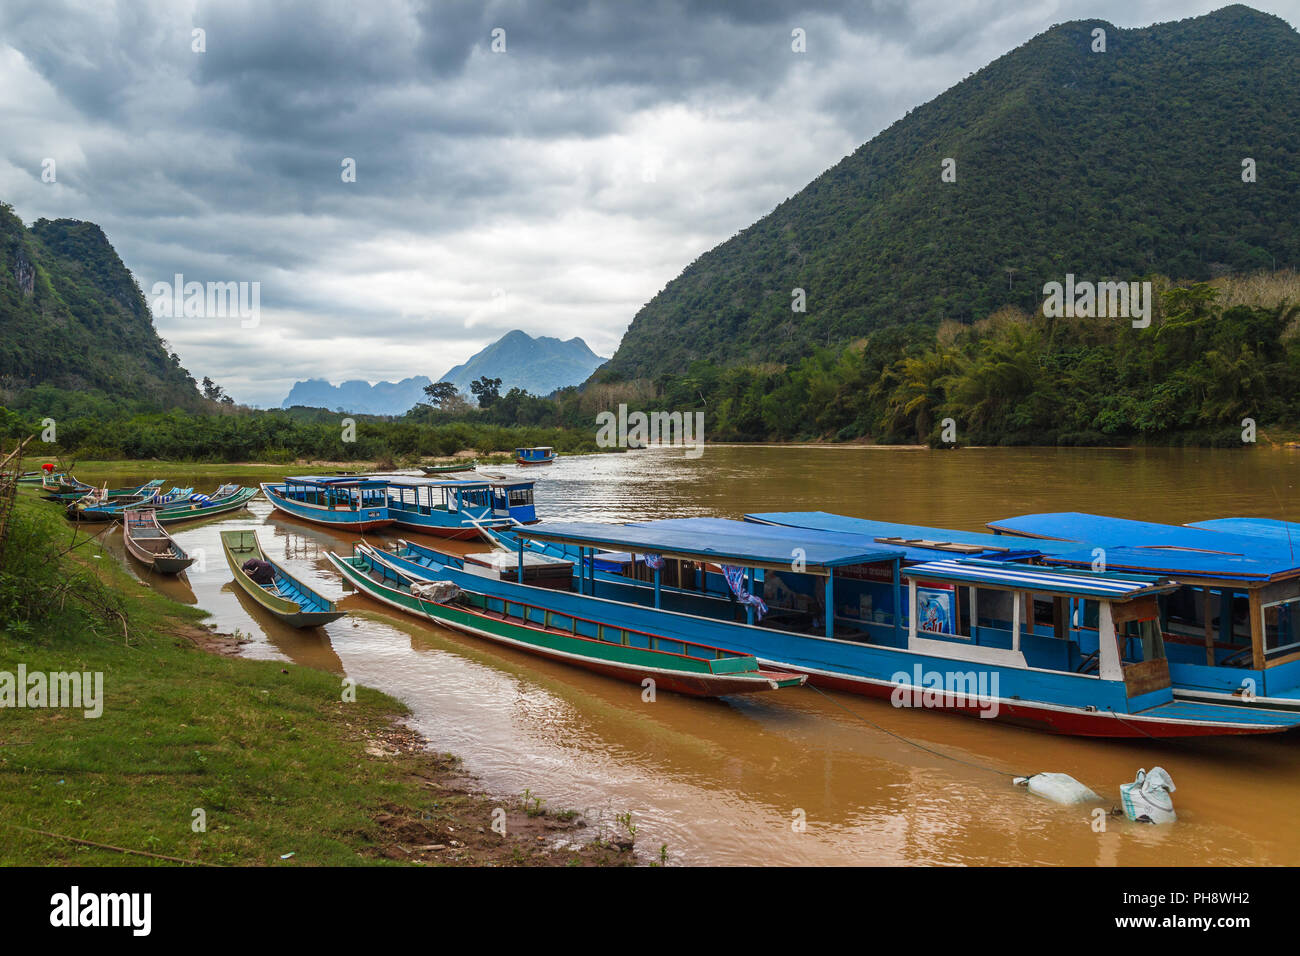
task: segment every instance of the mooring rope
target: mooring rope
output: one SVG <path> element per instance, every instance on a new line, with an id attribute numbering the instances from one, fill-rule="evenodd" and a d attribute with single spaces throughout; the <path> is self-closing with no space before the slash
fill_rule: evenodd
<path id="1" fill-rule="evenodd" d="M 1031 777 L 1035 774 L 1019 774 L 960 758 L 932 748 L 886 728 L 867 717 L 848 708 L 813 684 L 805 685 L 815 691 L 828 701 L 847 713 L 867 723 L 876 729 L 886 734 L 927 753 L 971 767 L 1014 779 Z"/>

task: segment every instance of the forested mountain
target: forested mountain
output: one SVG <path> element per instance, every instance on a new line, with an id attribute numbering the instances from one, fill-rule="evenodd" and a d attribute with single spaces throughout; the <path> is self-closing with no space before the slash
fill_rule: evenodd
<path id="1" fill-rule="evenodd" d="M 1203 280 L 1219 274 L 1300 265 L 1300 36 L 1283 20 L 1237 5 L 1205 16 L 1138 29 L 1120 29 L 1099 20 L 1054 26 L 896 122 L 756 223 L 693 262 L 637 313 L 616 354 L 594 380 L 607 382 L 685 372 L 694 359 L 725 366 L 797 362 L 818 347 L 839 346 L 890 326 L 932 331 L 943 319 L 971 323 L 1006 305 L 1037 312 L 1045 283 L 1072 274 L 1092 280 L 1161 274 L 1176 279 Z M 793 289 L 804 289 L 807 312 L 792 312 Z M 941 180 L 944 159 L 955 160 L 955 182 Z M 1256 182 L 1243 182 L 1243 160 L 1254 160 Z M 1105 52 L 1094 52 L 1096 29 L 1105 30 Z"/>
<path id="2" fill-rule="evenodd" d="M 69 220 L 38 220 L 28 230 L 8 205 L 0 203 L 0 403 L 11 404 L 28 388 L 44 385 L 81 392 L 98 392 L 114 398 L 149 403 L 157 407 L 199 408 L 203 402 L 191 377 L 173 353 L 169 355 L 155 329 L 145 297 L 100 228 L 92 223 Z"/>

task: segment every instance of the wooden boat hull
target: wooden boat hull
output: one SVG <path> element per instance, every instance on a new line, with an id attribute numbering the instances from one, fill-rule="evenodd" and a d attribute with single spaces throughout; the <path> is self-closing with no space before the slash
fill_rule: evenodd
<path id="1" fill-rule="evenodd" d="M 461 472 L 472 471 L 477 465 L 477 460 L 460 465 L 421 466 L 421 470 L 425 475 L 446 474 L 451 474 Z"/>
<path id="2" fill-rule="evenodd" d="M 408 593 L 380 583 L 356 566 L 357 559 L 344 559 L 331 552 L 327 557 L 349 583 L 368 596 L 397 609 L 491 641 L 637 685 L 650 677 L 658 688 L 689 696 L 715 697 L 802 685 L 806 677 L 799 673 L 773 669 L 757 669 L 735 674 L 693 672 L 666 666 L 668 655 L 579 636 L 560 628 L 529 625 L 491 612 L 423 601 Z"/>
<path id="3" fill-rule="evenodd" d="M 287 574 L 277 563 L 266 558 L 260 547 L 255 532 L 247 530 L 221 532 L 223 552 L 238 586 L 263 608 L 285 623 L 296 628 L 318 627 L 338 619 L 348 613 Z M 268 561 L 276 570 L 278 584 L 290 582 L 307 595 L 315 598 L 323 607 L 314 607 L 270 591 L 251 579 L 243 570 L 242 564 L 251 558 Z"/>
<path id="4" fill-rule="evenodd" d="M 395 521 L 386 507 L 362 508 L 351 510 L 332 509 L 290 499 L 276 491 L 273 483 L 262 483 L 261 488 L 263 493 L 275 509 L 296 518 L 332 528 L 363 532 L 393 525 Z"/>
<path id="5" fill-rule="evenodd" d="M 248 502 L 257 496 L 259 490 L 255 487 L 248 487 L 227 498 L 205 504 L 187 503 L 171 507 L 160 508 L 158 514 L 160 523 L 167 524 L 197 520 L 245 508 Z"/>
<path id="6" fill-rule="evenodd" d="M 519 458 L 516 459 L 516 464 L 520 466 L 539 466 L 552 464 L 557 460 L 558 456 L 546 459 L 534 460 Z"/>
<path id="7" fill-rule="evenodd" d="M 136 559 L 156 573 L 167 575 L 179 574 L 193 564 L 195 559 L 187 554 L 158 524 L 154 515 L 143 512 L 126 516 L 123 527 L 123 539 L 126 550 Z"/>
<path id="8" fill-rule="evenodd" d="M 571 592 L 546 591 L 511 581 L 486 578 L 458 569 L 451 563 L 435 569 L 386 553 L 397 569 L 418 578 L 447 580 L 470 589 L 480 589 L 499 598 L 541 604 L 559 613 L 598 617 L 647 630 L 660 630 L 678 620 L 700 638 L 755 656 L 761 664 L 806 672 L 814 686 L 896 701 L 899 672 L 906 676 L 918 663 L 925 672 L 942 673 L 960 664 L 951 660 L 915 654 L 911 651 L 806 635 L 796 635 L 750 625 L 713 620 Z M 988 672 L 997 671 L 1002 692 L 994 696 L 967 695 L 963 700 L 922 700 L 923 709 L 978 716 L 1059 734 L 1115 738 L 1160 738 L 1279 733 L 1300 724 L 1297 714 L 1263 709 L 1255 711 L 1219 704 L 1202 704 L 1175 700 L 1132 712 L 1116 712 L 1096 697 L 1060 704 L 1024 699 L 1035 681 L 1049 678 L 993 667 Z M 1063 675 L 1080 688 L 1101 686 L 1093 680 Z M 921 694 L 924 688 L 918 684 L 913 693 Z"/>

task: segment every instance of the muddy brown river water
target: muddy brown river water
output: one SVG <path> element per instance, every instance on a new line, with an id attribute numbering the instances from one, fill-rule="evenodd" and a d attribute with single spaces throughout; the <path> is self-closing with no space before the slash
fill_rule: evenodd
<path id="1" fill-rule="evenodd" d="M 678 864 L 969 864 L 1171 865 L 1300 863 L 1300 735 L 1173 742 L 1066 739 L 971 718 L 892 708 L 888 702 L 803 689 L 714 702 L 663 695 L 645 704 L 640 689 L 407 618 L 352 593 L 343 600 L 351 615 L 313 633 L 278 626 L 236 589 L 220 551 L 219 530 L 256 525 L 268 554 L 333 598 L 345 595 L 324 554 L 349 552 L 352 539 L 275 513 L 260 496 L 246 512 L 174 530 L 181 545 L 202 558 L 182 580 L 149 582 L 177 599 L 208 610 L 216 627 L 248 634 L 247 656 L 291 661 L 354 678 L 400 698 L 413 709 L 411 723 L 439 749 L 459 754 L 489 790 L 507 799 L 529 791 L 554 809 L 576 808 L 611 832 L 630 811 L 641 855 Z M 1232 514 L 1300 519 L 1300 451 L 1169 449 L 965 449 L 953 452 L 836 447 L 711 447 L 697 460 L 670 449 L 567 459 L 535 470 L 539 517 L 606 520 L 817 509 L 896 521 L 977 530 L 992 518 L 1031 511 L 1085 510 L 1174 523 Z M 1072 774 L 1118 806 L 1118 788 L 1141 768 L 1162 765 L 1176 782 L 1177 825 L 1155 828 L 1112 817 L 1099 834 L 1087 809 L 1059 807 L 1012 786 L 1009 778 L 969 764 L 986 765 L 1022 774 L 1048 770 Z M 106 476 L 114 487 L 159 477 L 209 490 L 216 480 L 141 472 Z M 956 758 L 939 757 L 890 733 Z M 108 543 L 121 553 L 119 532 Z"/>

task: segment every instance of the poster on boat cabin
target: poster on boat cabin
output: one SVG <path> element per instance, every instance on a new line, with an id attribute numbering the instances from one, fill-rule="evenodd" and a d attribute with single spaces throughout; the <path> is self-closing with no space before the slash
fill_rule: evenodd
<path id="1" fill-rule="evenodd" d="M 954 634 L 954 588 L 932 585 L 917 586 L 918 630 L 934 633 Z"/>

